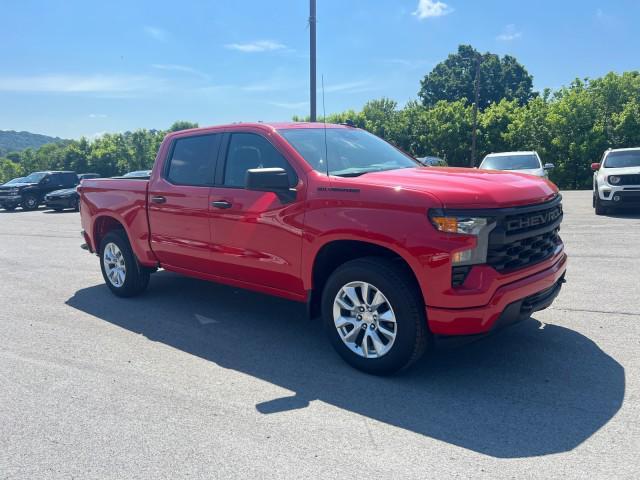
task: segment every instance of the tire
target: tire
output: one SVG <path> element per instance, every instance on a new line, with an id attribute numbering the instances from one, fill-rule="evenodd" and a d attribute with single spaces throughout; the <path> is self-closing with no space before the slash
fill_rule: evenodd
<path id="1" fill-rule="evenodd" d="M 79 199 L 74 199 L 71 203 L 71 209 L 72 207 L 74 211 L 78 212 L 80 209 Z"/>
<path id="2" fill-rule="evenodd" d="M 105 235 L 100 244 L 100 262 L 102 274 L 106 284 L 115 295 L 121 297 L 131 297 L 140 294 L 147 288 L 150 277 L 150 271 L 139 264 L 132 250 L 125 232 L 121 230 L 115 230 Z"/>
<path id="3" fill-rule="evenodd" d="M 23 210 L 31 211 L 37 209 L 39 205 L 38 199 L 35 195 L 27 194 L 29 195 L 25 195 L 22 199 L 21 205 Z"/>
<path id="4" fill-rule="evenodd" d="M 334 271 L 325 285 L 322 296 L 322 315 L 324 327 L 330 341 L 337 352 L 345 361 L 358 370 L 375 375 L 388 375 L 408 367 L 422 356 L 427 349 L 431 339 L 427 326 L 424 304 L 419 289 L 406 269 L 383 257 L 367 257 L 347 262 Z M 349 300 L 355 292 L 357 302 Z M 368 289 L 368 297 L 365 301 L 363 292 Z M 394 318 L 396 322 L 389 322 L 389 318 Z"/>
<path id="5" fill-rule="evenodd" d="M 599 216 L 607 214 L 608 210 L 606 207 L 602 206 L 598 195 L 596 194 L 594 199 L 595 209 L 595 214 Z"/>

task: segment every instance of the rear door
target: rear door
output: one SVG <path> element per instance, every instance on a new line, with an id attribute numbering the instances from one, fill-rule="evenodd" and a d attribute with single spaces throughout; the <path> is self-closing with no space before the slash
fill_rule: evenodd
<path id="1" fill-rule="evenodd" d="M 237 131 L 226 135 L 216 180 L 216 186 L 212 188 L 210 197 L 212 249 L 212 261 L 216 274 L 245 283 L 264 286 L 266 290 L 275 290 L 288 296 L 304 296 L 304 291 L 300 276 L 303 217 L 302 192 L 298 192 L 297 199 L 282 200 L 274 193 L 245 190 L 245 174 L 248 169 L 257 168 L 282 167 L 289 172 L 290 184 L 294 188 L 298 183 L 298 175 L 286 158 L 267 137 L 257 132 Z"/>
<path id="2" fill-rule="evenodd" d="M 200 134 L 174 138 L 162 171 L 149 182 L 149 204 L 150 242 L 155 255 L 163 265 L 199 272 L 211 273 L 211 263 L 210 247 L 211 241 L 209 221 L 210 211 L 209 206 L 210 188 L 213 183 L 217 157 L 223 133 Z"/>

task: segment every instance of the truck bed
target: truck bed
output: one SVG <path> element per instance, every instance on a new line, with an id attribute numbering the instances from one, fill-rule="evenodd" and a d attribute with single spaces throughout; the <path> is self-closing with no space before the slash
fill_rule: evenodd
<path id="1" fill-rule="evenodd" d="M 149 232 L 147 210 L 147 195 L 149 180 L 145 178 L 109 178 L 107 179 L 90 179 L 84 180 L 78 190 L 80 194 L 80 208 L 82 227 L 85 232 L 91 232 L 90 238 L 99 243 L 101 223 L 113 219 L 118 221 L 125 227 L 135 253 L 143 264 L 153 264 L 155 260 L 149 246 Z M 99 245 L 88 244 L 93 251 L 97 251 Z"/>

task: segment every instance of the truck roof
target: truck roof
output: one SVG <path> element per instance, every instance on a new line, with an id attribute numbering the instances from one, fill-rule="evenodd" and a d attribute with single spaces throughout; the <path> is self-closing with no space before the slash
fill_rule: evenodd
<path id="1" fill-rule="evenodd" d="M 184 132 L 193 133 L 211 131 L 228 128 L 241 127 L 255 128 L 267 130 L 302 129 L 324 128 L 333 129 L 340 129 L 357 128 L 349 125 L 318 122 L 236 122 L 233 123 L 182 130 L 170 133 L 171 136 L 186 133 Z"/>

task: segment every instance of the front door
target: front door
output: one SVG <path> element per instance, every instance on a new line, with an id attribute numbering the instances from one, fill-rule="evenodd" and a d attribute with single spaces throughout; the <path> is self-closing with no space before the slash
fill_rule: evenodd
<path id="1" fill-rule="evenodd" d="M 218 186 L 212 188 L 210 196 L 211 211 L 212 265 L 218 274 L 234 280 L 260 286 L 291 297 L 303 297 L 304 293 L 300 272 L 303 225 L 303 209 L 300 201 L 280 200 L 275 193 L 244 190 L 246 170 L 253 168 L 281 167 L 289 172 L 291 186 L 298 184 L 298 176 L 285 158 L 265 137 L 257 133 L 237 132 L 231 134 L 227 141 L 224 167 L 219 167 Z"/>
<path id="2" fill-rule="evenodd" d="M 163 171 L 149 183 L 149 217 L 151 237 L 150 242 L 155 255 L 163 266 L 207 273 L 211 273 L 210 253 L 211 233 L 209 222 L 209 206 L 210 188 L 213 183 L 216 161 L 222 137 L 221 133 L 180 137 L 175 139 L 170 147 Z"/>

